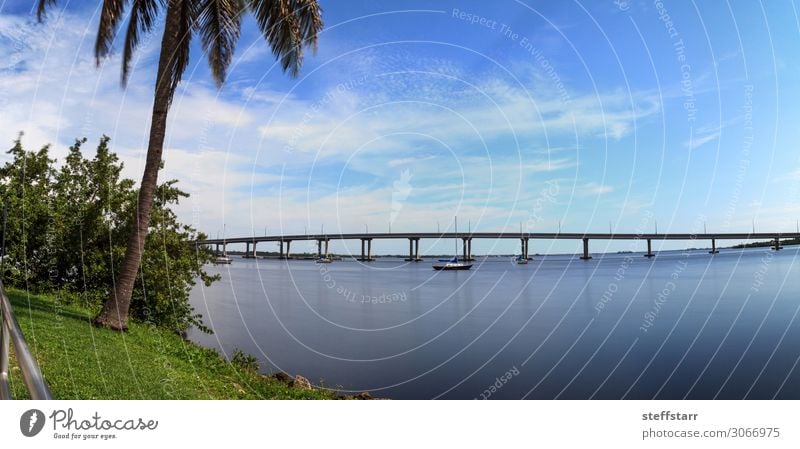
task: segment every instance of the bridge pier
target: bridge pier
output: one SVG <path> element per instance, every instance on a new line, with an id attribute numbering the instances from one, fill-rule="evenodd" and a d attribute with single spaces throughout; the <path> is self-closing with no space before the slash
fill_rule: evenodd
<path id="1" fill-rule="evenodd" d="M 521 257 L 528 261 L 529 257 L 529 239 L 527 238 L 522 238 L 520 239 L 521 243 L 521 248 L 520 253 Z"/>
<path id="2" fill-rule="evenodd" d="M 771 248 L 776 251 L 777 251 L 783 248 L 784 247 L 780 246 L 780 241 L 779 237 L 775 237 L 774 244 L 775 245 Z"/>
<path id="3" fill-rule="evenodd" d="M 322 240 L 319 239 L 317 240 L 318 244 L 318 250 L 317 254 L 318 258 L 322 258 Z"/>
<path id="4" fill-rule="evenodd" d="M 409 238 L 409 256 L 405 261 L 422 261 L 419 254 L 419 244 L 420 238 Z"/>
<path id="5" fill-rule="evenodd" d="M 471 248 L 471 244 L 472 238 L 462 237 L 462 261 L 470 261 L 474 260 L 472 257 Z"/>
<path id="6" fill-rule="evenodd" d="M 371 258 L 371 238 L 361 238 L 361 254 L 358 260 L 365 262 L 373 261 L 374 259 Z M 365 248 L 368 250 L 365 252 Z"/>
<path id="7" fill-rule="evenodd" d="M 652 252 L 651 239 L 647 239 L 647 253 L 643 256 L 650 258 L 650 257 L 654 257 L 654 255 Z"/>
<path id="8" fill-rule="evenodd" d="M 291 258 L 290 253 L 290 246 L 291 240 L 287 240 L 285 241 L 282 240 L 278 242 L 279 244 L 279 259 L 289 259 Z M 286 250 L 284 254 L 284 251 L 284 243 L 286 243 Z"/>
<path id="9" fill-rule="evenodd" d="M 246 244 L 246 250 L 243 256 L 243 258 L 256 258 L 256 241 L 252 242 L 253 246 L 253 250 L 251 254 L 250 247 L 251 242 L 245 242 Z"/>
<path id="10" fill-rule="evenodd" d="M 592 258 L 589 254 L 589 239 L 587 238 L 583 238 L 583 255 L 579 258 L 583 260 L 588 260 Z"/>
<path id="11" fill-rule="evenodd" d="M 329 239 L 326 239 L 325 242 L 324 246 L 325 248 L 325 256 L 326 258 L 329 257 Z"/>
<path id="12" fill-rule="evenodd" d="M 715 239 L 712 238 L 711 240 L 712 244 L 711 251 L 710 249 L 709 254 L 716 254 L 720 252 L 716 249 L 716 244 Z"/>
<path id="13" fill-rule="evenodd" d="M 255 241 L 254 240 L 253 245 L 252 258 L 257 258 L 257 249 L 256 251 L 257 246 L 257 242 Z"/>

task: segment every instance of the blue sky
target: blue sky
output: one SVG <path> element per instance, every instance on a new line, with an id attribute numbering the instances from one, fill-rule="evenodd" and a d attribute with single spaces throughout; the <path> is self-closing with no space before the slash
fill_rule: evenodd
<path id="1" fill-rule="evenodd" d="M 180 206 L 181 217 L 213 236 L 225 226 L 228 236 L 311 230 L 342 231 L 421 231 L 450 226 L 454 215 L 475 230 L 526 230 L 588 232 L 653 230 L 657 221 L 659 231 L 748 231 L 755 220 L 756 229 L 793 231 L 800 216 L 800 154 L 798 150 L 798 99 L 800 20 L 793 2 L 659 2 L 643 1 L 561 2 L 517 1 L 402 2 L 347 1 L 322 1 L 326 25 L 316 55 L 309 54 L 297 80 L 282 74 L 252 21 L 247 19 L 226 86 L 215 89 L 199 47 L 194 47 L 192 60 L 171 112 L 163 178 L 178 178 L 193 197 Z M 21 129 L 30 148 L 52 141 L 60 155 L 75 137 L 109 135 L 126 164 L 127 176 L 139 179 L 146 139 L 160 28 L 141 48 L 128 89 L 120 89 L 118 56 L 95 68 L 92 53 L 98 11 L 92 2 L 60 2 L 43 25 L 36 25 L 27 2 L 0 2 L 0 50 L 9 57 L 0 64 L 0 122 L 8 145 Z M 578 251 L 576 242 L 533 242 L 531 252 Z M 512 252 L 517 246 L 513 242 L 476 242 L 475 252 Z M 629 249 L 629 242 L 597 242 L 594 251 Z M 406 242 L 381 242 L 378 252 L 405 252 Z M 447 252 L 451 243 L 422 242 L 422 251 Z"/>

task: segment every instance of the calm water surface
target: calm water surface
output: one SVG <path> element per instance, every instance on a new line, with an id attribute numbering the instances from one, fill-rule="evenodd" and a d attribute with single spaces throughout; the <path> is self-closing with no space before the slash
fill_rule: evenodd
<path id="1" fill-rule="evenodd" d="M 192 341 L 230 353 L 235 347 L 259 357 L 264 373 L 280 371 L 307 376 L 312 382 L 346 391 L 370 391 L 375 396 L 403 399 L 408 398 L 576 399 L 595 398 L 673 399 L 684 398 L 800 398 L 800 319 L 800 267 L 797 248 L 789 247 L 777 252 L 766 249 L 724 250 L 713 258 L 706 251 L 662 252 L 654 259 L 643 258 L 641 253 L 606 255 L 585 262 L 569 256 L 538 257 L 528 265 L 515 265 L 507 258 L 493 257 L 477 261 L 470 272 L 434 272 L 430 260 L 415 263 L 389 259 L 365 264 L 351 260 L 318 265 L 310 261 L 249 260 L 236 258 L 231 266 L 209 267 L 224 278 L 209 288 L 195 288 L 191 301 L 215 334 L 189 333 Z"/>

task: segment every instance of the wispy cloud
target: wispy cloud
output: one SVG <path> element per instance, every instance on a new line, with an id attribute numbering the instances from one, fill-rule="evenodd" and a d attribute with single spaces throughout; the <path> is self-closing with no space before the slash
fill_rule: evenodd
<path id="1" fill-rule="evenodd" d="M 590 182 L 579 186 L 576 189 L 576 195 L 588 195 L 597 196 L 604 195 L 610 193 L 614 191 L 613 187 L 609 185 L 594 182 Z"/>
<path id="2" fill-rule="evenodd" d="M 386 162 L 389 167 L 394 167 L 411 163 L 416 163 L 420 162 L 429 161 L 435 159 L 436 157 L 432 155 L 416 157 L 411 157 L 396 159 L 391 159 Z"/>
<path id="3" fill-rule="evenodd" d="M 660 105 L 652 95 L 645 93 L 630 94 L 618 92 L 599 94 L 573 94 L 568 104 L 557 98 L 534 94 L 537 90 L 535 85 L 520 87 L 500 78 L 487 78 L 466 86 L 462 80 L 436 73 L 405 74 L 404 90 L 391 91 L 391 77 L 375 77 L 367 79 L 353 91 L 334 86 L 316 98 L 281 106 L 280 114 L 260 127 L 262 137 L 277 146 L 301 153 L 308 153 L 329 157 L 360 151 L 393 151 L 416 147 L 432 140 L 454 144 L 484 145 L 494 140 L 513 138 L 524 139 L 555 138 L 567 136 L 618 140 L 629 134 L 637 121 L 660 111 Z M 430 101 L 431 96 L 422 92 L 418 96 L 409 85 L 428 86 L 433 83 L 440 99 Z M 374 104 L 376 96 L 384 99 L 382 103 Z M 391 140 L 382 137 L 395 132 Z M 411 83 L 408 78 L 417 78 L 417 83 Z"/>
<path id="4" fill-rule="evenodd" d="M 718 123 L 708 124 L 694 128 L 689 140 L 684 142 L 684 146 L 690 150 L 693 150 L 701 147 L 708 143 L 718 140 L 721 137 L 724 130 L 744 121 L 745 117 L 744 115 L 737 115 L 729 119 L 723 120 Z"/>
<path id="5" fill-rule="evenodd" d="M 564 158 L 540 161 L 539 161 L 522 165 L 522 169 L 527 172 L 550 172 L 577 167 L 577 163 L 575 160 Z"/>
<path id="6" fill-rule="evenodd" d="M 717 130 L 703 135 L 697 136 L 693 136 L 687 141 L 683 144 L 690 150 L 694 150 L 701 147 L 710 142 L 718 140 L 721 135 L 721 131 Z"/>

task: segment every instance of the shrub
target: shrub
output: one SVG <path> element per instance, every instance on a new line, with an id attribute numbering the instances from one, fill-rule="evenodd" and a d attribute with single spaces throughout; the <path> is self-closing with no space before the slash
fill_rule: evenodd
<path id="1" fill-rule="evenodd" d="M 232 364 L 246 371 L 255 372 L 259 372 L 259 364 L 257 358 L 240 350 L 241 349 L 235 349 L 232 356 L 231 361 Z"/>
<path id="2" fill-rule="evenodd" d="M 8 209 L 5 243 L 6 251 L 1 268 L 7 284 L 39 292 L 56 293 L 61 301 L 77 303 L 96 311 L 113 290 L 114 275 L 123 258 L 128 235 L 132 232 L 137 193 L 134 181 L 121 177 L 123 165 L 109 147 L 109 137 L 102 136 L 92 159 L 85 158 L 81 150 L 87 139 L 76 140 L 60 167 L 49 155 L 49 145 L 31 153 L 23 149 L 20 136 L 8 152 L 13 159 L 0 168 L 0 194 Z M 195 247 L 191 242 L 206 237 L 190 226 L 180 222 L 171 208 L 189 195 L 176 187 L 177 181 L 171 180 L 158 185 L 150 227 L 130 309 L 131 318 L 182 333 L 192 326 L 208 332 L 199 314 L 195 313 L 188 301 L 191 289 L 198 280 L 208 285 L 219 277 L 204 272 L 203 267 L 214 255 L 208 249 Z"/>

